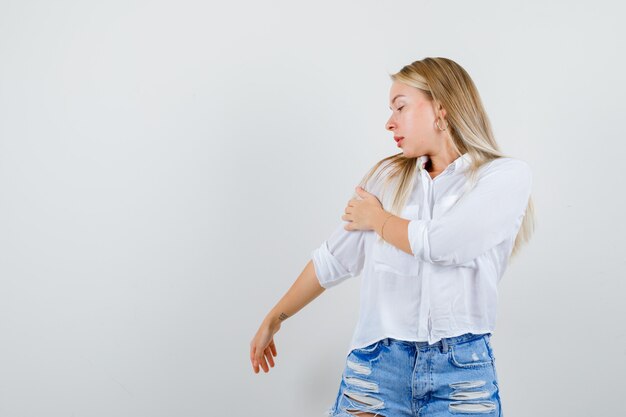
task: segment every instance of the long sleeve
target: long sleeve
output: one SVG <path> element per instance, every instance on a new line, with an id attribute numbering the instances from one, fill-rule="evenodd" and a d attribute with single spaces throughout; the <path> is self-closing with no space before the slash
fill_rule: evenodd
<path id="1" fill-rule="evenodd" d="M 461 265 L 471 261 L 483 253 L 509 238 L 518 230 L 527 206 L 532 186 L 532 174 L 527 162 L 515 159 L 510 159 L 490 165 L 480 176 L 475 187 L 465 195 L 447 212 L 440 218 L 429 220 L 410 220 L 408 227 L 408 239 L 414 257 L 429 263 L 444 265 Z"/>
<path id="2" fill-rule="evenodd" d="M 360 230 L 346 231 L 343 226 L 350 222 L 342 220 L 340 224 L 333 232 L 329 238 L 322 243 L 320 247 L 314 250 L 311 254 L 312 259 L 318 279 L 322 287 L 328 288 L 336 285 L 351 277 L 357 276 L 363 269 L 365 257 L 365 231 Z"/>

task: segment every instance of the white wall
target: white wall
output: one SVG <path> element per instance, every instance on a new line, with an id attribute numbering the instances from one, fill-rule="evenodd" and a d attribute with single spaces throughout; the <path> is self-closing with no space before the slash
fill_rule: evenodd
<path id="1" fill-rule="evenodd" d="M 617 1 L 473 1 L 217 2 L 195 1 L 0 1 L 0 416 L 22 417 L 279 416 L 321 416 L 335 399 L 344 364 L 344 354 L 357 318 L 359 278 L 351 279 L 323 295 L 285 323 L 276 337 L 279 354 L 271 373 L 253 374 L 249 359 L 249 342 L 265 314 L 293 283 L 314 250 L 333 231 L 358 180 L 377 160 L 398 151 L 384 125 L 388 115 L 389 74 L 425 56 L 445 56 L 459 62 L 476 81 L 502 149 L 532 165 L 538 228 L 532 242 L 509 268 L 501 285 L 498 325 L 494 337 L 504 414 L 511 417 L 614 415 L 610 400 L 621 396 L 620 382 L 626 370 L 626 330 L 623 325 L 625 260 L 624 193 L 624 30 L 617 27 L 624 7 Z"/>

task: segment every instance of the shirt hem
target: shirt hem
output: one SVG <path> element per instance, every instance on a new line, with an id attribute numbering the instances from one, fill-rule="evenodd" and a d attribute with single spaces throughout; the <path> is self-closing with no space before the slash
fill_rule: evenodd
<path id="1" fill-rule="evenodd" d="M 415 337 L 407 337 L 392 333 L 383 333 L 381 336 L 369 339 L 368 341 L 352 344 L 348 347 L 347 357 L 354 349 L 360 349 L 386 338 L 392 338 L 398 340 L 409 342 L 427 342 L 431 345 L 436 343 L 445 338 L 449 338 L 459 336 L 467 333 L 478 334 L 493 333 L 493 329 L 484 329 L 472 328 L 470 329 L 466 329 L 460 330 L 431 339 L 427 337 L 426 340 Z"/>

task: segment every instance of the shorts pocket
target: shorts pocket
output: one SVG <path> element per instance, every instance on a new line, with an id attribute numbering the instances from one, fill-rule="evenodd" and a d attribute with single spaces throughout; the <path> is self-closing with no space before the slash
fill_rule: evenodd
<path id="1" fill-rule="evenodd" d="M 453 365 L 459 368 L 470 368 L 490 366 L 493 364 L 493 359 L 486 340 L 486 336 L 484 336 L 473 340 L 460 343 L 449 346 L 449 362 Z"/>
<path id="2" fill-rule="evenodd" d="M 491 343 L 491 336 L 489 335 L 490 336 L 486 336 L 485 340 L 488 348 L 491 359 L 495 362 L 495 357 L 493 347 Z"/>
<path id="3" fill-rule="evenodd" d="M 382 339 L 371 344 L 361 348 L 356 348 L 352 350 L 352 352 L 357 353 L 371 354 L 372 353 L 376 351 L 381 343 L 382 343 Z"/>

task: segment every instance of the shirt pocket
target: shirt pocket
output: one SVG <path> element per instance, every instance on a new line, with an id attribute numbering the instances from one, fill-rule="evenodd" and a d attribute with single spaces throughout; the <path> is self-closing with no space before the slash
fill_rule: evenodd
<path id="1" fill-rule="evenodd" d="M 460 198 L 462 194 L 456 194 L 452 195 L 448 195 L 440 197 L 433 205 L 433 218 L 439 218 L 455 205 Z"/>
<path id="2" fill-rule="evenodd" d="M 419 269 L 419 260 L 413 256 L 399 249 L 390 243 L 377 239 L 373 246 L 372 253 L 373 267 L 374 271 L 387 272 L 402 276 L 417 276 Z M 419 212 L 419 204 L 410 204 L 405 206 L 401 217 L 408 219 L 417 219 Z"/>

